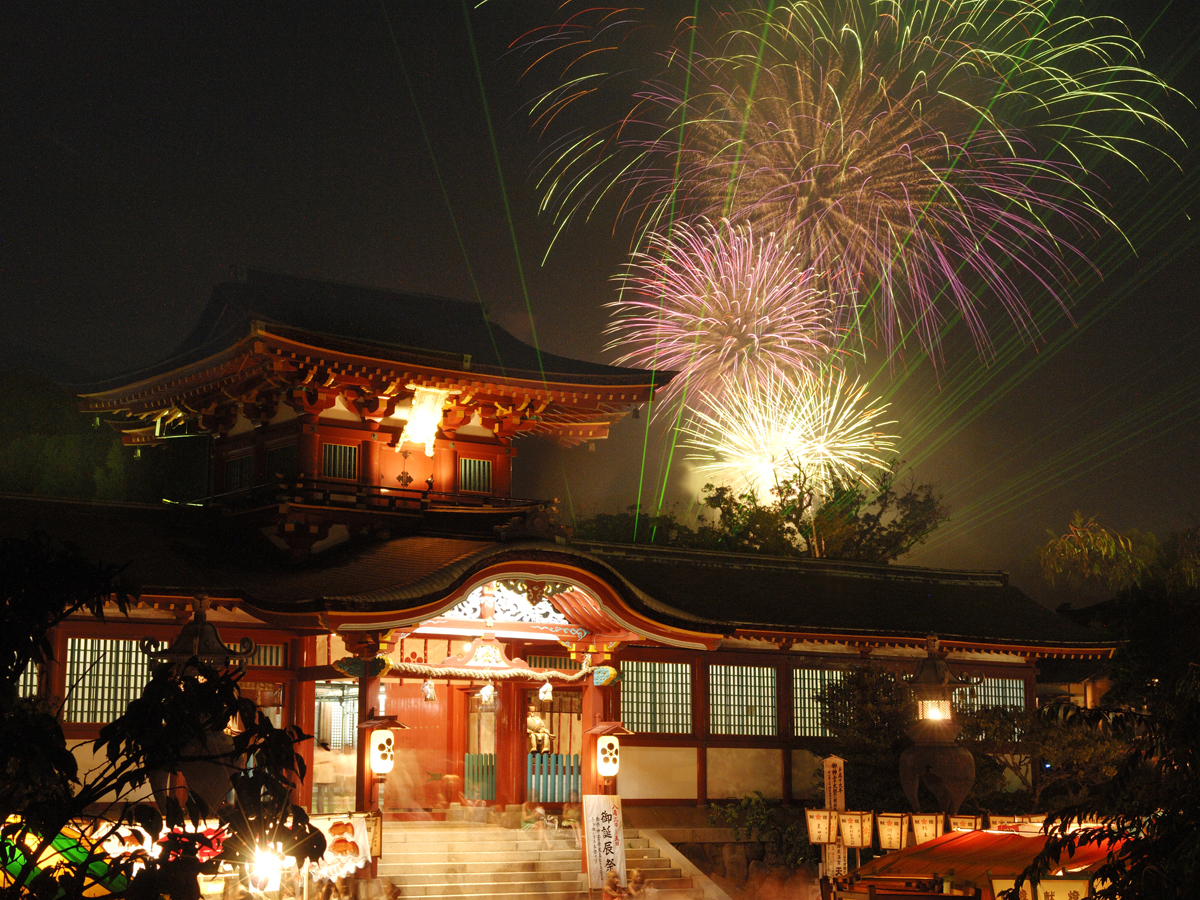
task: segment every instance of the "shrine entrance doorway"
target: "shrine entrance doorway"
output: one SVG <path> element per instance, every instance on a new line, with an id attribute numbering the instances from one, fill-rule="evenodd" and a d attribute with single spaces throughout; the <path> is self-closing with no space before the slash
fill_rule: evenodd
<path id="1" fill-rule="evenodd" d="M 528 742 L 526 750 L 525 800 L 546 803 L 578 802 L 582 792 L 581 752 L 583 744 L 582 709 L 582 690 L 578 688 L 555 688 L 550 700 L 542 699 L 536 686 L 522 689 L 526 714 L 526 731 Z"/>

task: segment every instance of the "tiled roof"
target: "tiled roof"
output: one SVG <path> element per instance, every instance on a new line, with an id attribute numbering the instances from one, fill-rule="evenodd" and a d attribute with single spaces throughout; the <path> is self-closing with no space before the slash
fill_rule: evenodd
<path id="1" fill-rule="evenodd" d="M 130 563 L 129 573 L 145 593 L 241 597 L 265 613 L 400 612 L 439 602 L 488 567 L 502 562 L 561 563 L 580 569 L 608 583 L 633 610 L 665 625 L 714 634 L 815 635 L 852 638 L 883 636 L 919 638 L 932 631 L 947 640 L 1002 646 L 1079 648 L 1112 646 L 1098 630 L 1076 624 L 1037 603 L 1010 584 L 1005 573 L 981 573 L 600 544 L 507 543 L 485 537 L 408 536 L 380 542 L 353 542 L 320 554 L 300 565 L 289 564 L 256 532 L 232 532 L 215 511 L 76 503 L 11 497 L 0 499 L 0 536 L 25 533 L 31 526 L 80 545 L 91 556 L 107 562 Z"/>
<path id="2" fill-rule="evenodd" d="M 666 383 L 671 374 L 593 363 L 540 352 L 488 319 L 480 303 L 248 270 L 245 280 L 217 285 L 196 327 L 170 357 L 147 369 L 121 374 L 93 384 L 75 386 L 80 393 L 98 393 L 163 374 L 211 357 L 250 335 L 255 323 L 261 323 L 275 333 L 295 339 L 316 339 L 324 349 L 436 366 L 440 368 L 514 378 L 541 379 L 543 369 L 547 380 L 554 382 L 607 385 Z"/>

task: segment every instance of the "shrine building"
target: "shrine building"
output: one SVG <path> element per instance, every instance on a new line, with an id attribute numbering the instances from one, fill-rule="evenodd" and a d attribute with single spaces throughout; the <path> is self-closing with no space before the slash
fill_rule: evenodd
<path id="1" fill-rule="evenodd" d="M 588 363 L 540 352 L 488 320 L 479 305 L 251 271 L 217 288 L 197 327 L 175 354 L 149 369 L 85 388 L 79 406 L 144 451 L 189 434 L 211 441 L 210 492 L 201 502 L 156 506 L 0 497 L 5 537 L 38 528 L 107 563 L 127 564 L 138 594 L 128 617 L 72 618 L 55 632 L 53 662 L 27 677 L 25 689 L 63 698 L 67 739 L 91 739 L 138 694 L 150 675 L 140 638 L 169 642 L 198 608 L 229 645 L 249 637 L 255 646 L 242 686 L 281 725 L 295 724 L 316 737 L 302 746 L 310 764 L 298 800 L 315 813 L 382 808 L 386 814 L 439 816 L 452 804 L 556 803 L 599 790 L 618 791 L 626 805 L 699 805 L 756 791 L 786 801 L 810 795 L 815 761 L 828 750 L 815 693 L 853 666 L 872 663 L 897 673 L 913 672 L 934 632 L 955 669 L 981 680 L 961 703 L 1031 707 L 1048 691 L 1090 702 L 1088 675 L 1113 653 L 1113 644 L 1035 603 L 1000 574 L 692 551 L 574 541 L 551 505 L 512 497 L 512 464 L 523 435 L 538 435 L 570 445 L 604 440 L 617 422 L 647 404 L 672 374 Z M 397 764 L 378 789 L 369 775 L 361 721 L 393 717 Z M 621 735 L 619 773 L 605 786 L 587 747 L 611 733 Z"/>

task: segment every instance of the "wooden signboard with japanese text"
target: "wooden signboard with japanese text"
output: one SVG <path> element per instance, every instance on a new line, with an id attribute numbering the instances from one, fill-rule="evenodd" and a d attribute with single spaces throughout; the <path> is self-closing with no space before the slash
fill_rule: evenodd
<path id="1" fill-rule="evenodd" d="M 620 884 L 624 886 L 627 882 L 621 799 L 619 795 L 585 794 L 583 798 L 583 810 L 584 860 L 587 872 L 589 889 L 603 887 L 605 878 L 610 871 L 618 871 Z"/>
<path id="2" fill-rule="evenodd" d="M 829 756 L 823 762 L 825 793 L 825 809 L 843 811 L 846 807 L 845 790 L 845 760 L 837 756 Z M 823 846 L 824 874 L 830 877 L 843 876 L 849 874 L 847 849 L 839 834 L 837 842 Z"/>

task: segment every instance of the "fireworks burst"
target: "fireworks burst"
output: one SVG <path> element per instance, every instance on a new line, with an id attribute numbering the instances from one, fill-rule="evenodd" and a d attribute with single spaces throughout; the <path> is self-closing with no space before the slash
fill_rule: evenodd
<path id="1" fill-rule="evenodd" d="M 744 385 L 783 375 L 808 381 L 830 355 L 837 333 L 833 326 L 834 306 L 810 268 L 774 234 L 756 238 L 751 227 L 701 221 L 697 226 L 679 225 L 670 237 L 651 235 L 647 252 L 637 252 L 622 280 L 623 297 L 612 304 L 614 320 L 607 332 L 613 336 L 610 346 L 626 351 L 617 362 L 676 370 L 680 373 L 658 396 L 668 409 L 685 394 L 719 397 L 723 378 Z"/>
<path id="2" fill-rule="evenodd" d="M 1088 163 L 1125 155 L 1136 121 L 1168 128 L 1145 95 L 1166 89 L 1160 79 L 1133 65 L 1140 50 L 1113 19 L 1060 15 L 1054 0 L 801 0 L 773 10 L 718 17 L 716 27 L 698 23 L 683 36 L 708 35 L 713 52 L 694 56 L 679 45 L 662 73 L 645 81 L 628 115 L 607 132 L 573 138 L 549 160 L 545 202 L 566 215 L 593 210 L 601 195 L 619 188 L 629 193 L 622 205 L 640 212 L 643 231 L 658 228 L 674 215 L 724 217 L 787 236 L 800 257 L 826 274 L 829 295 L 841 298 L 838 323 L 854 323 L 891 350 L 911 336 L 926 349 L 935 350 L 951 311 L 962 316 L 982 352 L 987 346 L 983 299 L 995 298 L 1026 334 L 1034 329 L 1022 292 L 1035 284 L 1059 299 L 1083 250 L 1073 243 L 1108 222 Z M 589 89 L 558 95 L 559 108 L 594 91 Z"/>
<path id="3" fill-rule="evenodd" d="M 714 412 L 697 411 L 684 428 L 688 458 L 697 471 L 719 484 L 729 484 L 737 490 L 752 490 L 762 496 L 785 479 L 801 471 L 814 491 L 825 494 L 834 480 L 873 485 L 871 472 L 886 467 L 885 454 L 893 449 L 895 436 L 880 430 L 894 422 L 883 419 L 889 404 L 868 398 L 866 385 L 848 381 L 844 372 L 827 372 L 816 384 L 797 384 L 776 376 L 748 390 L 732 383 L 726 386 L 724 402 L 710 401 Z"/>

